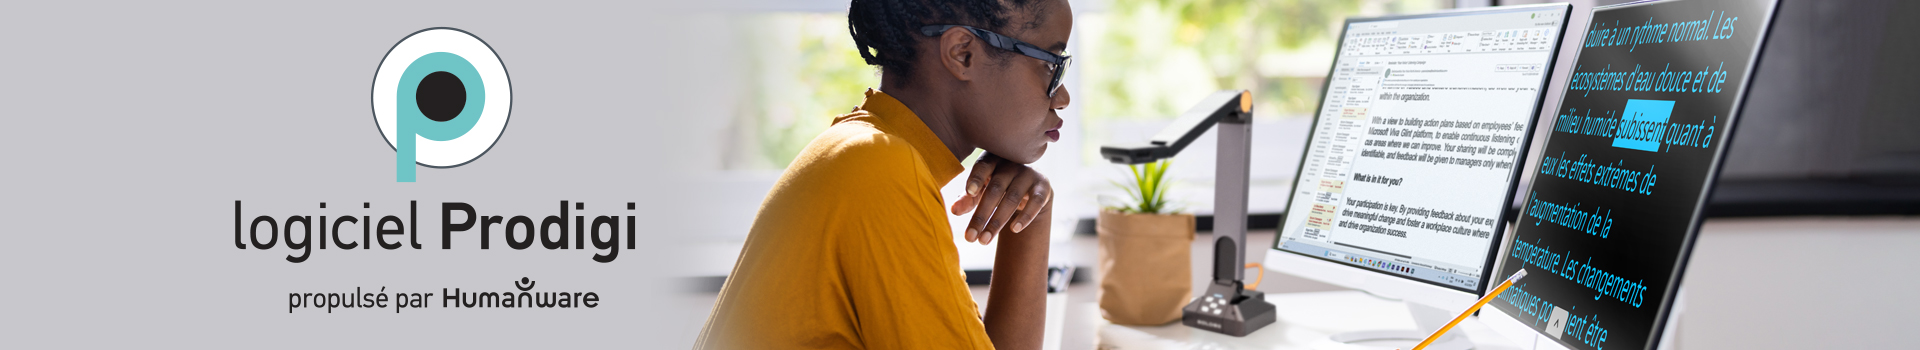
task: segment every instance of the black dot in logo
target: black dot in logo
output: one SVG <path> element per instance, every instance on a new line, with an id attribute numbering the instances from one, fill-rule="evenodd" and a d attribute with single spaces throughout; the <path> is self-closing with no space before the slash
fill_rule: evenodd
<path id="1" fill-rule="evenodd" d="M 452 120 L 462 112 L 467 98 L 464 85 L 458 77 L 451 73 L 444 71 L 438 71 L 429 74 L 420 81 L 417 88 L 415 98 L 418 109 L 428 119 L 441 122 Z"/>

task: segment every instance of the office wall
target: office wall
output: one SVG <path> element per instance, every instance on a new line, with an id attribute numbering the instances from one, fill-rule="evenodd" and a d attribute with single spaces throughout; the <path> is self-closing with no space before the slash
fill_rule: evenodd
<path id="1" fill-rule="evenodd" d="M 1920 86 L 1911 83 L 1920 76 L 1920 72 L 1912 63 L 1920 54 L 1920 26 L 1907 18 L 1920 13 L 1920 2 L 1877 0 L 1831 1 L 1783 0 L 1758 72 L 1727 160 L 1725 176 L 1732 179 L 1765 178 L 1821 178 L 1906 175 L 1920 179 L 1920 129 L 1920 112 L 1912 108 L 1913 96 L 1920 96 Z"/>

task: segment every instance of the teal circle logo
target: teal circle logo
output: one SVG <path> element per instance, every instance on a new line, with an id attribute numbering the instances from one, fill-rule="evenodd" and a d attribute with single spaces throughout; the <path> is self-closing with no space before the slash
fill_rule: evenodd
<path id="1" fill-rule="evenodd" d="M 511 107 L 511 88 L 505 68 L 491 47 L 470 33 L 455 28 L 428 28 L 405 37 L 388 52 L 377 69 L 372 90 L 372 105 L 376 123 L 383 136 L 396 153 L 396 182 L 415 182 L 417 166 L 449 168 L 470 163 L 489 151 L 503 133 Z"/>

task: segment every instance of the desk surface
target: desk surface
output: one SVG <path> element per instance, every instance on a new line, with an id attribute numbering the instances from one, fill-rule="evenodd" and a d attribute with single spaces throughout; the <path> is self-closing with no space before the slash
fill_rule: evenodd
<path id="1" fill-rule="evenodd" d="M 1310 344 L 1335 333 L 1366 330 L 1410 330 L 1415 328 L 1408 311 L 1401 302 L 1382 299 L 1357 291 L 1320 292 L 1271 294 L 1267 298 L 1277 309 L 1278 321 L 1243 338 L 1199 330 L 1176 323 L 1159 326 L 1128 326 L 1111 324 L 1102 319 L 1096 307 L 1090 312 L 1068 313 L 1067 317 L 1085 319 L 1093 324 L 1099 349 L 1308 349 Z M 1475 318 L 1464 321 L 1452 331 L 1466 336 L 1476 344 L 1478 349 L 1513 349 L 1517 348 Z M 1062 348 L 1083 348 L 1081 344 Z"/>
<path id="2" fill-rule="evenodd" d="M 1275 304 L 1278 314 L 1277 322 L 1243 338 L 1196 330 L 1177 323 L 1159 326 L 1131 326 L 1111 324 L 1102 317 L 1098 305 L 1099 285 L 1097 280 L 1084 281 L 1069 288 L 1065 297 L 1050 298 L 1049 323 L 1050 341 L 1058 338 L 1058 349 L 1305 349 L 1308 345 L 1330 334 L 1362 330 L 1415 329 L 1412 319 L 1403 303 L 1379 298 L 1357 291 L 1267 270 L 1259 289 L 1268 293 L 1268 301 Z M 1466 335 L 1483 349 L 1517 349 L 1476 319 L 1471 319 L 1452 330 Z M 1097 261 L 1092 260 L 1099 247 L 1094 237 L 1074 237 L 1068 253 L 1075 256 L 1079 266 L 1097 266 Z M 1262 256 L 1273 239 L 1273 231 L 1255 231 L 1248 234 L 1249 256 Z M 1197 291 L 1208 283 L 1209 256 L 1194 253 L 1192 279 Z M 1195 251 L 1205 251 L 1211 243 L 1211 235 L 1203 233 L 1193 241 Z M 987 287 L 979 286 L 972 289 L 977 302 L 984 307 Z M 1258 272 L 1249 270 L 1250 279 Z"/>

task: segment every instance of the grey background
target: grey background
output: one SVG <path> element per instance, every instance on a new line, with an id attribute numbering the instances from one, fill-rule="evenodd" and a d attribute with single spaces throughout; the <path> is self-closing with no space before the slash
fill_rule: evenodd
<path id="1" fill-rule="evenodd" d="M 699 74 L 720 68 L 706 61 L 710 38 L 680 29 L 703 18 L 694 10 L 648 3 L 365 2 L 11 3 L 0 15 L 0 100 L 5 125 L 0 127 L 0 243 L 0 343 L 9 348 L 204 347 L 222 348 L 453 347 L 517 348 L 594 346 L 653 347 L 664 337 L 680 343 L 691 320 L 651 317 L 666 290 L 658 239 L 684 222 L 665 210 L 695 191 L 668 183 L 668 171 L 687 161 L 672 146 L 702 135 L 671 132 L 676 124 L 725 101 L 725 94 L 703 92 Z M 389 47 L 411 32 L 437 26 L 457 27 L 481 37 L 499 53 L 511 77 L 514 97 L 510 122 L 494 149 L 476 161 L 453 169 L 419 168 L 418 183 L 394 183 L 393 153 L 372 122 L 369 97 L 372 74 Z M 589 215 L 638 213 L 640 246 L 605 264 L 588 260 L 594 251 L 479 249 L 470 237 L 451 250 L 438 250 L 438 202 L 468 201 L 483 215 L 553 215 L 560 200 L 586 201 Z M 422 250 L 316 250 L 306 263 L 287 263 L 285 245 L 266 252 L 232 246 L 233 200 L 245 200 L 248 215 L 406 215 L 406 200 L 421 200 Z M 503 291 L 522 276 L 534 279 L 537 291 L 598 292 L 603 302 L 595 309 L 438 309 L 441 287 Z M 434 308 L 393 314 L 391 309 L 286 312 L 287 293 L 372 291 L 385 286 L 388 292 L 434 292 Z M 628 201 L 641 203 L 636 212 L 614 211 Z"/>

